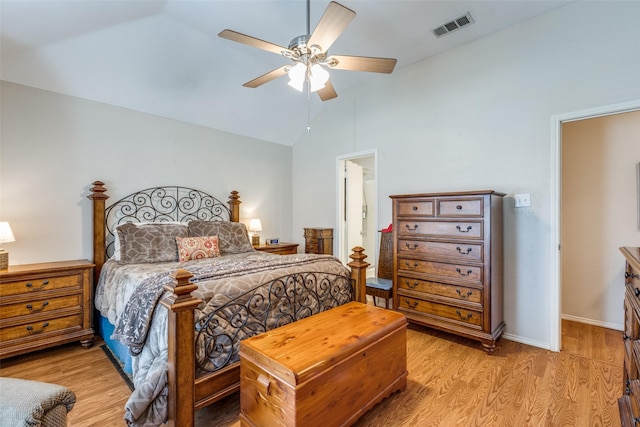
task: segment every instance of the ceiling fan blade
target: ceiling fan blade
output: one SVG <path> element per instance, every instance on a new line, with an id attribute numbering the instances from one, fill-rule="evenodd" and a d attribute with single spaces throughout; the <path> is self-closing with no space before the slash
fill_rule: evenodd
<path id="1" fill-rule="evenodd" d="M 398 60 L 390 58 L 366 57 L 338 55 L 332 55 L 327 59 L 329 68 L 344 70 L 373 72 L 390 74 L 393 70 Z M 337 63 L 333 64 L 331 63 L 334 58 Z"/>
<path id="2" fill-rule="evenodd" d="M 337 94 L 335 90 L 330 81 L 327 81 L 324 88 L 320 89 L 316 92 L 322 101 L 326 101 L 337 97 Z"/>
<path id="3" fill-rule="evenodd" d="M 307 45 L 318 45 L 325 53 L 355 17 L 356 13 L 352 10 L 332 1 L 328 6 L 316 27 L 311 35 Z"/>
<path id="4" fill-rule="evenodd" d="M 218 35 L 223 38 L 236 42 L 267 51 L 280 55 L 284 52 L 291 52 L 289 49 L 272 43 L 228 29 L 226 29 L 221 32 Z"/>
<path id="5" fill-rule="evenodd" d="M 255 88 L 271 81 L 277 78 L 287 74 L 287 70 L 286 69 L 290 66 L 282 66 L 282 67 L 275 69 L 256 78 L 248 82 L 243 84 L 244 87 Z"/>

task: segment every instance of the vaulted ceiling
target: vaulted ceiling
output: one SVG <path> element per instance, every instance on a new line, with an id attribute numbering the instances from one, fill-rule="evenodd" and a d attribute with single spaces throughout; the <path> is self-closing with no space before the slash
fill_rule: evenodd
<path id="1" fill-rule="evenodd" d="M 308 104 L 306 94 L 291 89 L 283 77 L 255 89 L 245 88 L 241 84 L 291 61 L 283 57 L 217 37 L 217 33 L 227 28 L 286 47 L 294 37 L 306 33 L 306 0 L 300 0 L 144 0 L 0 0 L 0 76 L 3 80 L 273 142 L 291 146 L 306 130 L 308 107 L 311 118 L 340 100 L 340 95 L 353 86 L 369 80 L 391 78 L 384 74 L 331 70 L 331 81 L 338 94 L 338 99 L 322 102 L 314 94 Z M 560 7 L 571 1 L 517 0 L 488 1 L 376 0 L 338 0 L 358 14 L 330 49 L 333 54 L 398 58 L 396 70 Z M 471 13 L 474 23 L 440 38 L 434 37 L 433 29 L 466 13 Z M 329 2 L 313 0 L 311 4 L 311 31 L 315 26 Z"/>

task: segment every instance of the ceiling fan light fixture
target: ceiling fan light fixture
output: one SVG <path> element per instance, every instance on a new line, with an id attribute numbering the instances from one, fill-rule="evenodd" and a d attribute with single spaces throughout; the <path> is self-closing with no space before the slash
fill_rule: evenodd
<path id="1" fill-rule="evenodd" d="M 290 67 L 287 73 L 290 79 L 288 85 L 301 92 L 303 91 L 303 86 L 306 79 L 307 70 L 306 66 L 302 63 L 298 63 L 291 67 Z"/>
<path id="2" fill-rule="evenodd" d="M 323 88 L 324 88 L 326 83 L 329 79 L 329 72 L 320 65 L 316 63 L 310 67 L 309 79 L 310 83 L 310 88 L 311 92 L 314 92 Z"/>

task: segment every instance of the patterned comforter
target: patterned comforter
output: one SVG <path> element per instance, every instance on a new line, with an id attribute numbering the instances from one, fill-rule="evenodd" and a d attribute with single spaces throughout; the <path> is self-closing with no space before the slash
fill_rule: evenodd
<path id="1" fill-rule="evenodd" d="M 208 316 L 232 301 L 240 300 L 240 304 L 245 304 L 244 298 L 261 285 L 283 277 L 300 276 L 316 273 L 349 277 L 350 271 L 335 257 L 324 255 L 274 255 L 255 251 L 183 263 L 135 264 L 121 265 L 112 260 L 104 264 L 96 291 L 95 302 L 96 308 L 116 326 L 113 338 L 128 346 L 135 356 L 132 361 L 135 389 L 126 406 L 125 418 L 130 425 L 158 425 L 165 421 L 166 411 L 167 309 L 158 303 L 164 292 L 162 286 L 170 281 L 170 273 L 182 268 L 194 274 L 192 280 L 199 288 L 192 294 L 203 301 L 195 311 L 196 329 L 206 329 Z M 217 359 L 211 357 L 200 345 L 195 345 L 198 367 L 213 370 L 237 360 L 237 351 L 228 350 L 228 355 Z M 264 322 L 268 329 L 289 322 L 282 319 L 280 308 L 277 313 L 267 313 Z M 261 331 L 251 328 L 247 331 L 228 332 L 234 339 L 228 346 L 236 349 L 240 340 Z M 350 289 L 340 289 L 338 293 L 338 305 L 350 301 Z M 313 306 L 319 303 L 313 299 L 304 301 L 311 314 L 324 309 Z M 216 328 L 226 328 L 224 322 L 216 321 Z"/>

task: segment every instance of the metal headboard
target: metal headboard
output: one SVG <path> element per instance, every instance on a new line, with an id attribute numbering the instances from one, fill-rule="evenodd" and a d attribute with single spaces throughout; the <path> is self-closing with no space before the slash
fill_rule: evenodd
<path id="1" fill-rule="evenodd" d="M 202 191 L 190 188 L 177 186 L 163 186 L 150 188 L 133 193 L 117 201 L 105 209 L 106 239 L 106 252 L 107 258 L 113 255 L 115 235 L 117 226 L 124 223 L 159 222 L 178 222 L 187 223 L 193 220 L 220 221 L 231 221 L 231 210 L 224 202 Z"/>

